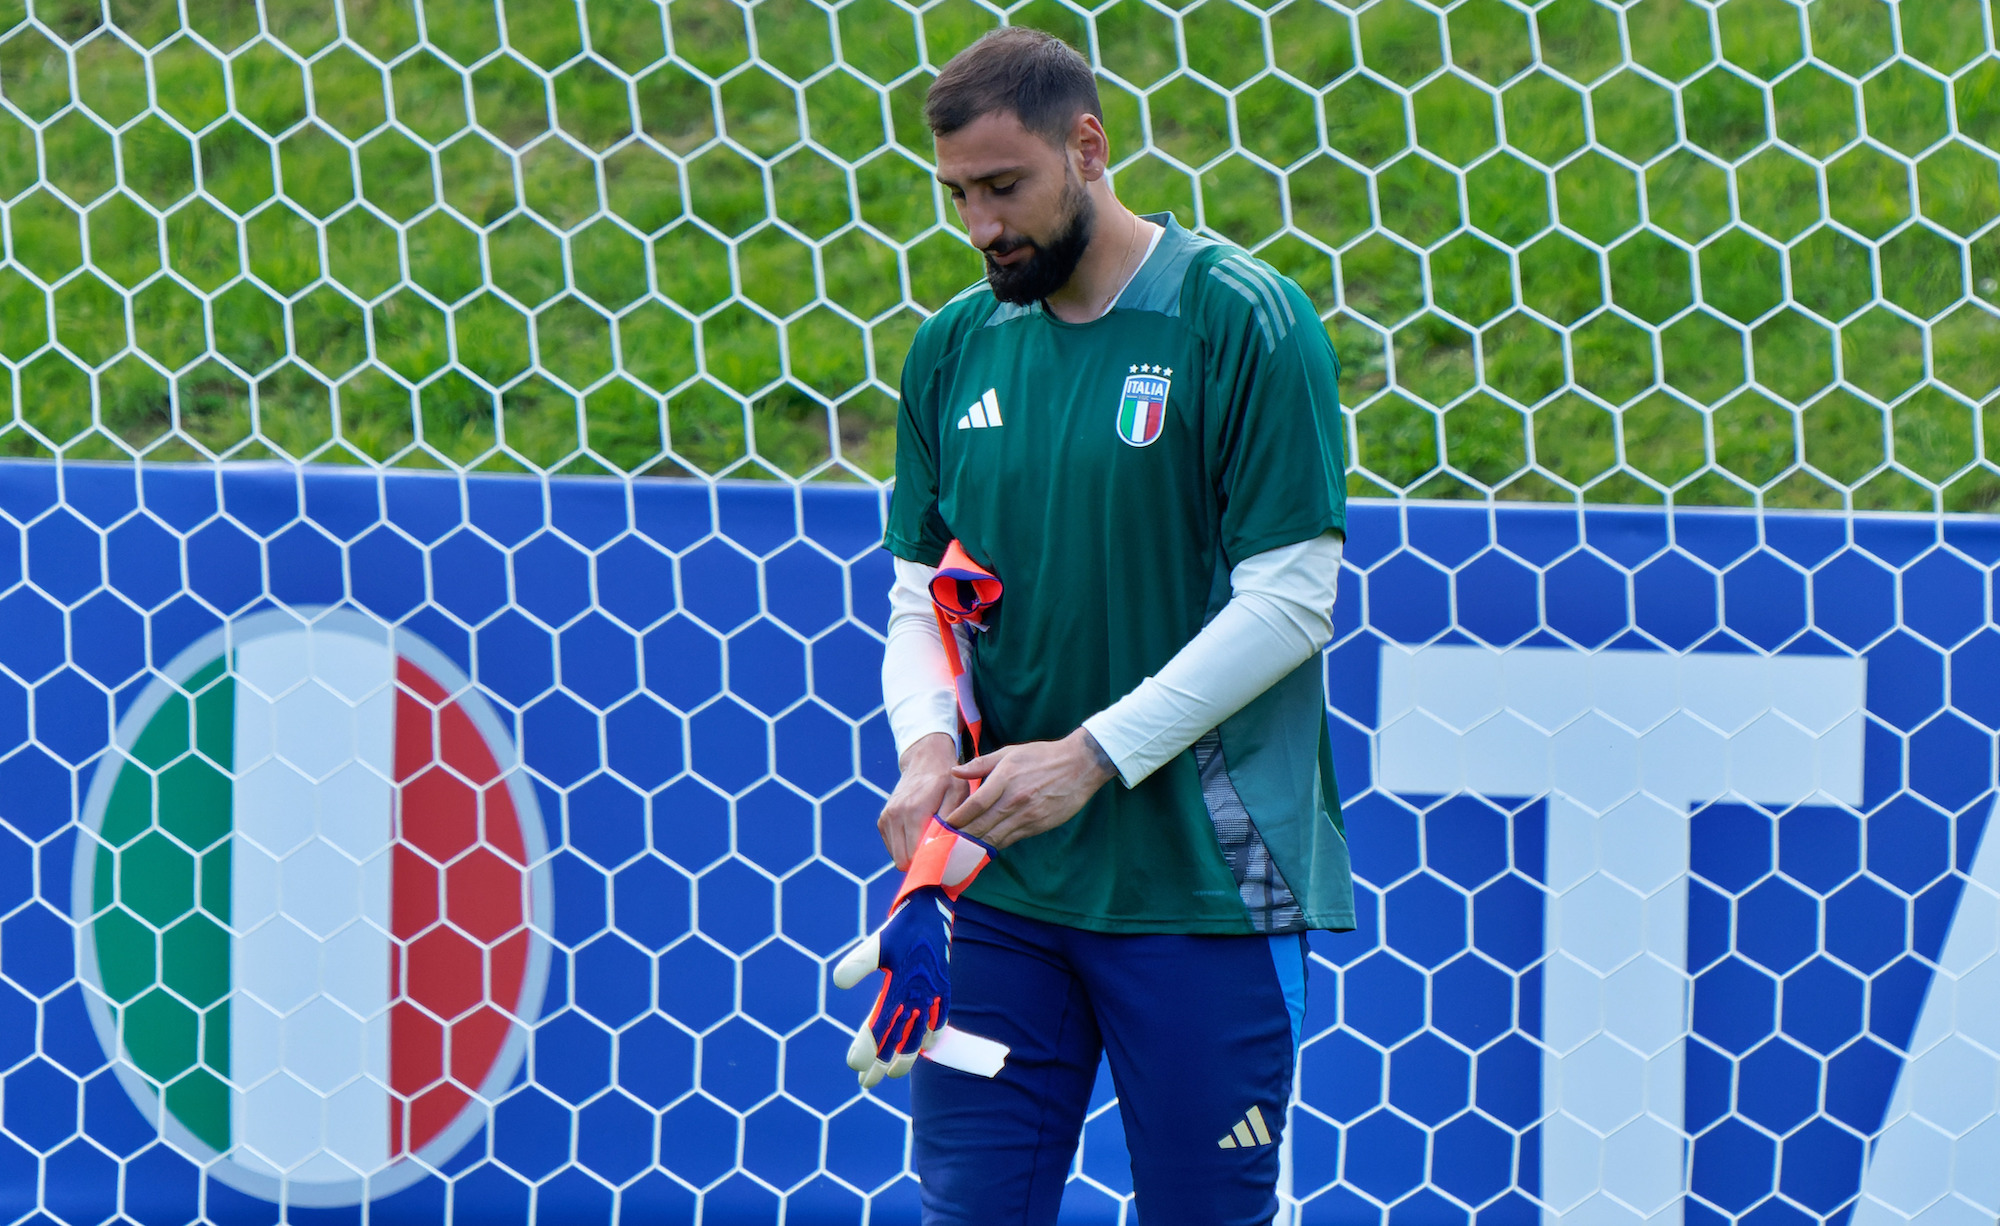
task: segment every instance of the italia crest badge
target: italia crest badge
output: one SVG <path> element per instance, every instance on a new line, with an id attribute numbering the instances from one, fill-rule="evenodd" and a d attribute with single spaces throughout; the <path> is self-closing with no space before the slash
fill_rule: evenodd
<path id="1" fill-rule="evenodd" d="M 1163 429 L 1166 404 L 1169 396 L 1172 370 L 1158 365 L 1133 365 L 1124 383 L 1117 425 L 1119 437 L 1130 446 L 1141 447 L 1149 445 L 1159 437 Z"/>

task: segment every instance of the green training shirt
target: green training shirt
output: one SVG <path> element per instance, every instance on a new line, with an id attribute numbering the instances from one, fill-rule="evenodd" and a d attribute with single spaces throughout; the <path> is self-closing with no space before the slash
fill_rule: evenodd
<path id="1" fill-rule="evenodd" d="M 896 469 L 884 545 L 897 556 L 934 567 L 953 537 L 1005 587 L 967 662 L 984 722 L 984 748 L 1063 737 L 1160 670 L 1228 601 L 1230 569 L 1248 557 L 1345 527 L 1344 461 L 1335 354 L 1311 302 L 1295 284 L 1238 248 L 1191 234 L 1162 213 L 1163 236 L 1111 310 L 1092 323 L 1068 324 L 1042 308 L 1000 304 L 983 282 L 961 294 L 919 328 L 903 372 Z M 1316 656 L 1133 789 L 1113 780 L 1066 824 L 1000 851 L 967 895 L 1008 912 L 1095 931 L 1238 934 L 1353 928 L 1352 885 L 1329 747 L 1322 662 Z"/>

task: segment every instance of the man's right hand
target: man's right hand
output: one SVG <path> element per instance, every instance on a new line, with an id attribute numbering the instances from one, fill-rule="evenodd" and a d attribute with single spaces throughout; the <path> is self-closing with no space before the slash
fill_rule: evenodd
<path id="1" fill-rule="evenodd" d="M 952 775 L 957 758 L 955 741 L 944 733 L 933 733 L 912 744 L 899 758 L 900 780 L 878 819 L 878 828 L 899 872 L 907 869 L 927 824 L 935 814 L 951 811 L 969 795 L 969 783 Z"/>

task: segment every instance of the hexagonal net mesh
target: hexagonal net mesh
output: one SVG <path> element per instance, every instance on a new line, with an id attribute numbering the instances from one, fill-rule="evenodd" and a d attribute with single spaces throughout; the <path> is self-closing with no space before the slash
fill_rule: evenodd
<path id="1" fill-rule="evenodd" d="M 833 990 L 828 969 L 883 913 L 898 883 L 872 823 L 897 773 L 877 677 L 888 573 L 879 494 L 871 488 L 372 472 L 328 467 L 0 464 L 0 1204 L 17 1222 L 344 1226 L 917 1221 L 905 1079 L 860 1092 L 843 1056 L 871 992 Z M 1993 835 L 2000 644 L 1991 609 L 2000 527 L 1992 518 L 1367 501 L 1355 504 L 1328 682 L 1332 744 L 1356 871 L 1358 932 L 1314 935 L 1295 1101 L 1270 1123 L 1284 1148 L 1287 1223 L 1758 1223 L 1771 1219 L 1895 1226 L 1938 1206 L 1999 1213 L 2000 837 Z M 1132 1222 L 1124 1107 L 1100 1068 L 1063 1205 L 1065 1224 Z"/>
<path id="2" fill-rule="evenodd" d="M 1972 868 L 1990 794 L 2000 655 L 1989 609 L 1995 546 L 1975 528 L 1777 517 L 1439 508 L 1416 499 L 1957 511 L 2000 503 L 1990 411 L 2000 382 L 2000 70 L 1992 5 L 1966 0 L 1366 3 L 1024 4 L 687 0 L 0 0 L 0 372 L 12 401 L 0 453 L 117 464 L 7 467 L 0 488 L 8 583 L 0 604 L 0 874 L 7 881 L 0 1208 L 68 1223 L 313 1220 L 912 1221 L 901 1084 L 857 1096 L 838 1057 L 861 1002 L 829 992 L 822 972 L 892 885 L 869 823 L 892 774 L 872 673 L 881 627 L 880 491 L 890 469 L 897 372 L 918 323 L 980 269 L 929 174 L 920 98 L 937 65 L 1001 19 L 1062 32 L 1098 63 L 1121 196 L 1252 248 L 1317 299 L 1344 364 L 1351 476 L 1359 529 L 1331 683 L 1342 781 L 1352 788 L 1365 932 L 1314 946 L 1323 987 L 1309 1020 L 1289 1185 L 1308 1220 L 1795 1215 L 1838 1219 L 1864 1194 L 1863 1144 L 1879 1133 L 1930 982 L 1974 981 L 1939 918 L 2000 888 Z M 423 998 L 408 1025 L 458 1025 L 497 1081 L 272 1056 L 391 1006 L 286 974 L 319 955 L 299 943 L 252 947 L 254 905 L 331 941 L 303 903 L 202 892 L 253 867 L 341 882 L 360 852 L 326 833 L 216 832 L 162 815 L 173 787 L 246 787 L 252 728 L 350 727 L 393 689 L 395 712 L 463 735 L 399 766 L 402 741 L 338 751 L 400 786 L 429 772 L 483 790 L 483 825 L 407 836 L 411 870 L 525 885 L 520 909 L 374 915 L 397 940 L 448 930 L 482 946 L 485 1004 Z M 1077 1220 L 1131 1220 L 1118 1109 L 1100 1082 L 1067 1210 Z M 1599 729 L 1664 748 L 1687 781 L 1642 796 L 1599 757 Z M 443 1105 L 333 1142 L 342 1093 L 363 1084 Z M 1577 687 L 1579 648 L 1612 658 L 1593 707 L 1549 711 L 1542 677 Z M 532 1039 L 478 1029 L 498 985 L 537 998 Z M 256 996 L 271 1049 L 229 1037 L 215 1010 Z M 1518 724 L 1532 730 L 1483 758 L 1435 739 Z M 1520 692 L 1494 682 L 1476 644 L 1524 647 Z M 1737 661 L 1814 655 L 1812 667 L 1661 664 L 1720 644 Z M 370 1155 L 407 1153 L 409 1179 L 352 1190 Z M 1735 754 L 1745 775 L 1718 786 L 1700 771 Z M 284 652 L 321 652 L 302 690 Z M 1994 1110 L 1941 1124 L 1959 1144 Z M 130 461 L 305 461 L 186 468 Z"/>
<path id="3" fill-rule="evenodd" d="M 16 454 L 255 458 L 545 471 L 879 479 L 887 475 L 899 361 L 918 322 L 979 270 L 927 168 L 920 100 L 935 67 L 1003 14 L 982 4 L 567 0 L 213 3 L 15 1 L 0 7 L 0 173 L 14 261 L 0 277 L 0 345 L 16 408 L 0 446 Z M 1066 34 L 1099 64 L 1120 193 L 1251 247 L 1317 297 L 1346 366 L 1356 494 L 1978 510 L 2000 490 L 1980 417 L 1999 381 L 1999 80 L 1990 7 L 1971 0 L 1597 4 L 1237 3 L 1074 5 L 1038 0 L 1004 15 Z"/>

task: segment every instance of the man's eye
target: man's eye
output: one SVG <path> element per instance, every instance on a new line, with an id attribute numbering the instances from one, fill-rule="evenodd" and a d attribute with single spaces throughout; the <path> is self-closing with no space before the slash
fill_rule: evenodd
<path id="1" fill-rule="evenodd" d="M 1014 189 L 1017 185 L 1019 181 L 1014 181 L 1001 185 L 995 185 L 992 190 L 994 194 L 1003 196 L 1011 194 Z"/>

